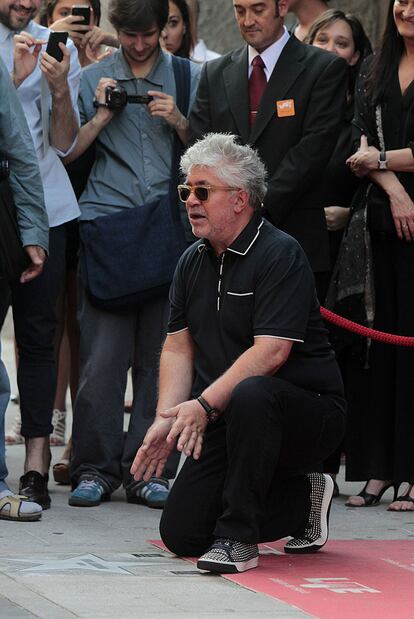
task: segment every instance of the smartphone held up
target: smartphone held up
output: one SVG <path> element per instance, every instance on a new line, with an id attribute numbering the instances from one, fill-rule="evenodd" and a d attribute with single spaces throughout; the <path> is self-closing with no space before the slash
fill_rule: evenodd
<path id="1" fill-rule="evenodd" d="M 91 7 L 88 5 L 73 5 L 71 11 L 71 15 L 76 16 L 83 17 L 83 21 L 81 21 L 75 22 L 80 25 L 84 25 L 86 26 L 90 24 L 91 16 Z"/>
<path id="2" fill-rule="evenodd" d="M 68 34 L 67 32 L 56 32 L 52 31 L 50 34 L 46 50 L 46 53 L 53 57 L 60 63 L 63 59 L 63 53 L 59 45 L 60 42 L 66 45 Z"/>

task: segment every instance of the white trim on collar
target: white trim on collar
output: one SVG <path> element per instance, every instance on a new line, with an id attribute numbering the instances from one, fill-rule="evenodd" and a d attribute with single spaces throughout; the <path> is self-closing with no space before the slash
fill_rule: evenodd
<path id="1" fill-rule="evenodd" d="M 244 252 L 242 252 L 235 250 L 230 247 L 225 250 L 240 255 L 245 256 L 249 251 L 257 239 L 260 233 L 260 230 L 263 224 L 263 218 L 257 229 L 257 231 L 254 237 L 251 242 L 247 248 Z"/>

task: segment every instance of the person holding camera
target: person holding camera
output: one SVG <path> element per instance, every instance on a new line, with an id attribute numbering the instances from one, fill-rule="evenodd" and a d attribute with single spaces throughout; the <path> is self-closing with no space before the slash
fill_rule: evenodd
<path id="1" fill-rule="evenodd" d="M 0 60 L 0 150 L 1 159 L 0 180 L 0 207 L 4 212 L 6 206 L 3 202 L 3 186 L 10 188 L 16 209 L 17 223 L 22 245 L 29 258 L 29 265 L 20 276 L 20 282 L 24 285 L 38 277 L 42 271 L 48 249 L 48 222 L 44 202 L 43 190 L 36 157 L 25 118 L 4 63 Z M 5 455 L 4 418 L 10 395 L 10 386 L 5 366 L 0 358 L 0 519 L 21 521 L 38 520 L 41 516 L 42 510 L 41 506 L 13 493 L 5 481 L 8 474 Z M 0 267 L 0 283 L 8 274 L 2 260 Z M 6 241 L 1 249 L 1 255 L 9 249 Z"/>
<path id="2" fill-rule="evenodd" d="M 77 218 L 79 214 L 76 198 L 60 157 L 69 153 L 76 139 L 78 128 L 77 100 L 80 72 L 76 49 L 70 40 L 67 45 L 50 41 L 47 50 L 45 46 L 52 35 L 49 30 L 35 23 L 34 18 L 40 10 L 41 0 L 0 0 L 0 55 L 13 79 L 17 94 L 23 109 L 37 156 L 42 181 L 49 224 L 49 256 L 42 273 L 34 280 L 25 284 L 14 281 L 11 285 L 14 325 L 19 361 L 17 373 L 22 419 L 21 434 L 25 437 L 26 455 L 19 491 L 46 509 L 51 506 L 48 491 L 48 473 L 50 462 L 49 435 L 53 430 L 52 415 L 56 384 L 55 358 L 56 302 L 64 276 L 67 223 Z"/>
<path id="3" fill-rule="evenodd" d="M 115 302 L 105 309 L 91 293 L 90 255 L 97 250 L 103 260 L 120 266 L 119 281 L 114 283 L 126 289 L 135 272 L 122 239 L 132 238 L 133 250 L 144 251 L 127 221 L 130 216 L 158 208 L 162 200 L 169 200 L 170 184 L 175 171 L 172 161 L 178 142 L 185 141 L 188 122 L 186 116 L 194 100 L 200 68 L 186 59 L 178 59 L 160 49 L 159 37 L 168 19 L 168 0 L 110 0 L 109 19 L 117 33 L 121 48 L 99 63 L 86 67 L 82 73 L 79 102 L 82 125 L 76 146 L 67 161 L 75 159 L 94 141 L 96 149 L 96 160 L 79 203 L 81 209 L 80 232 L 81 237 L 79 313 L 81 340 L 79 388 L 74 411 L 71 475 L 73 486 L 68 503 L 73 506 L 95 506 L 110 498 L 111 493 L 123 484 L 128 502 L 145 504 L 152 507 L 163 507 L 168 493 L 168 479 L 175 476 L 179 456 L 175 453 L 157 479 L 135 481 L 129 471 L 135 454 L 153 420 L 157 395 L 157 382 L 159 355 L 166 332 L 167 311 L 167 289 L 149 298 L 136 302 L 134 294 L 127 305 L 119 308 Z M 128 432 L 124 439 L 123 424 L 124 399 L 128 370 L 132 365 L 134 397 Z M 184 89 L 188 95 L 187 109 L 180 112 L 176 103 Z M 177 82 L 176 66 L 185 72 L 186 78 L 181 84 Z M 108 234 L 108 242 L 98 238 L 96 232 L 105 228 Z M 159 252 L 163 252 L 166 239 L 159 237 Z M 153 225 L 164 222 L 161 214 Z M 103 284 L 109 288 L 115 284 L 105 280 Z M 176 190 L 170 200 L 177 200 Z M 119 251 L 113 244 L 120 241 Z M 146 234 L 147 228 L 136 230 Z"/>

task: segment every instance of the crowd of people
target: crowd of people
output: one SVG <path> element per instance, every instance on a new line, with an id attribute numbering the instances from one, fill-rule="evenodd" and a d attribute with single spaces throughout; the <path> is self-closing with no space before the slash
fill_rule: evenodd
<path id="1" fill-rule="evenodd" d="M 0 519 L 36 520 L 52 505 L 49 492 L 50 446 L 65 442 L 66 394 L 69 385 L 73 411 L 72 435 L 60 460 L 53 465 L 54 480 L 71 486 L 68 501 L 71 507 L 96 507 L 122 485 L 127 501 L 163 509 L 160 530 L 166 546 L 179 555 L 199 556 L 199 568 L 219 572 L 238 572 L 258 566 L 258 543 L 290 536 L 284 551 L 294 553 L 316 552 L 327 542 L 330 499 L 341 492 L 335 480 L 344 453 L 347 480 L 366 482 L 360 493 L 347 499 L 350 508 L 377 505 L 387 488 L 395 488 L 390 511 L 414 510 L 414 398 L 410 383 L 412 349 L 359 339 L 322 322 L 319 303 L 383 332 L 414 337 L 414 298 L 410 288 L 414 269 L 414 135 L 411 123 L 414 74 L 414 0 L 390 0 L 383 37 L 375 54 L 359 19 L 319 0 L 233 0 L 235 18 L 245 45 L 222 56 L 208 49 L 197 33 L 199 0 L 110 0 L 107 13 L 113 34 L 100 28 L 100 0 L 85 0 L 78 15 L 71 0 L 0 0 L 0 150 L 11 172 L 0 184 L 0 203 L 15 215 L 27 263 L 19 276 L 11 277 L 0 260 L 0 325 L 11 305 L 13 312 L 20 411 L 5 439 L 4 417 L 11 393 L 5 367 L 0 361 Z M 25 442 L 24 466 L 17 495 L 8 486 L 5 444 Z M 125 393 L 129 371 L 133 390 L 128 431 L 124 432 Z M 284 23 L 289 10 L 297 17 L 289 33 Z M 181 453 L 187 458 L 177 476 Z M 54 52 L 48 40 L 59 39 Z"/>

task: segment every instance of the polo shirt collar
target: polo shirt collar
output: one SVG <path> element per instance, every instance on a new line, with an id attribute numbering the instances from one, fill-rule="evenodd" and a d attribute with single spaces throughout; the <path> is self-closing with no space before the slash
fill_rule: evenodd
<path id="1" fill-rule="evenodd" d="M 127 80 L 136 79 L 132 72 L 129 64 L 125 57 L 121 48 L 113 54 L 116 55 L 115 62 L 115 79 L 120 80 Z M 158 56 L 149 74 L 144 78 L 146 81 L 158 86 L 162 86 L 163 82 L 163 75 L 166 61 L 164 52 L 160 48 Z"/>
<path id="2" fill-rule="evenodd" d="M 239 235 L 227 249 L 226 251 L 242 256 L 246 255 L 252 247 L 259 236 L 261 228 L 263 224 L 263 220 L 261 215 L 257 212 L 252 218 Z M 203 239 L 198 248 L 199 253 L 204 250 L 211 249 L 211 245 L 207 239 Z"/>

